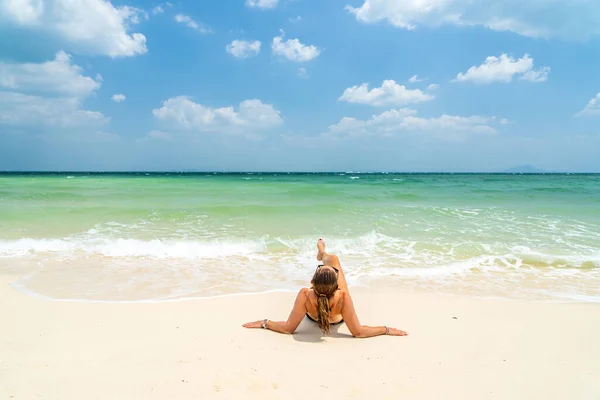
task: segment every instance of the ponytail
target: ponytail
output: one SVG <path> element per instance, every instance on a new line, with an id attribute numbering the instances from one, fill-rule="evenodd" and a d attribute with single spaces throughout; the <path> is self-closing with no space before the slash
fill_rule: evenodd
<path id="1" fill-rule="evenodd" d="M 317 323 L 323 333 L 329 335 L 330 333 L 330 320 L 329 322 L 330 313 L 329 298 L 324 295 L 318 295 L 317 299 L 317 303 L 318 317 Z"/>
<path id="2" fill-rule="evenodd" d="M 330 332 L 330 315 L 331 313 L 329 301 L 334 295 L 338 289 L 338 279 L 337 274 L 333 268 L 317 268 L 315 273 L 311 282 L 313 286 L 312 288 L 317 296 L 317 308 L 318 314 L 317 323 L 323 333 L 329 336 Z"/>

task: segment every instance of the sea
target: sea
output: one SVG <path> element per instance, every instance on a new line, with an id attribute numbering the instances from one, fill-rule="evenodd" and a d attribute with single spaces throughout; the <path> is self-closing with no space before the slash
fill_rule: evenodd
<path id="1" fill-rule="evenodd" d="M 428 292 L 501 299 L 561 302 L 600 302 L 600 174 L 430 174 L 408 173 L 72 173 L 0 173 L 0 275 L 14 276 L 12 287 L 23 294 L 61 301 L 130 302 L 167 301 L 273 291 L 295 291 L 308 285 L 316 266 L 316 241 L 323 237 L 328 251 L 339 255 L 351 288 L 385 292 Z"/>

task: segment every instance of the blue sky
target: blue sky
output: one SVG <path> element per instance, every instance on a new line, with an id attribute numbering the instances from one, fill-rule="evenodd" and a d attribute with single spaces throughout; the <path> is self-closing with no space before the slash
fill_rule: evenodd
<path id="1" fill-rule="evenodd" d="M 300 171 L 497 171 L 528 163 L 549 171 L 600 172 L 600 3 L 589 0 L 570 1 L 458 0 L 273 0 L 177 1 L 169 2 L 81 0 L 0 0 L 0 170 L 139 170 Z"/>

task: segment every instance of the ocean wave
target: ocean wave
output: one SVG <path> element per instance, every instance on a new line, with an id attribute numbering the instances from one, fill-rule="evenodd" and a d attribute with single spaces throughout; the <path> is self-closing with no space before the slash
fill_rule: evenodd
<path id="1" fill-rule="evenodd" d="M 261 241 L 228 241 L 216 240 L 203 242 L 195 241 L 154 239 L 150 240 L 130 239 L 121 238 L 117 239 L 91 239 L 83 240 L 61 239 L 32 239 L 26 238 L 12 241 L 0 241 L 0 256 L 12 257 L 43 253 L 70 253 L 75 255 L 79 253 L 95 254 L 110 257 L 147 257 L 160 259 L 173 258 L 193 259 L 214 258 L 229 256 L 245 255 L 265 251 L 265 244 Z"/>
<path id="2" fill-rule="evenodd" d="M 35 239 L 0 240 L 0 267 L 9 265 L 14 271 L 20 264 L 28 275 L 16 283 L 15 288 L 25 293 L 34 293 L 51 298 L 105 300 L 164 300 L 277 290 L 292 290 L 308 283 L 317 263 L 315 239 L 311 237 L 262 236 L 252 240 L 225 238 L 205 240 L 144 239 L 95 237 L 89 235 L 56 239 Z M 373 230 L 357 237 L 333 237 L 327 240 L 329 252 L 339 254 L 351 286 L 387 288 L 415 288 L 456 292 L 467 291 L 484 295 L 500 293 L 502 297 L 568 299 L 575 301 L 600 301 L 600 254 L 597 248 L 575 253 L 552 253 L 523 245 L 498 247 L 492 243 L 433 243 L 394 237 Z"/>
<path id="3" fill-rule="evenodd" d="M 565 269 L 592 269 L 600 267 L 600 253 L 597 248 L 580 244 L 567 252 L 553 252 L 528 246 L 464 241 L 457 239 L 451 243 L 443 238 L 422 240 L 393 237 L 373 230 L 357 237 L 343 237 L 328 239 L 328 251 L 337 254 L 353 263 L 364 264 L 374 267 L 383 266 L 389 272 L 406 274 L 414 268 L 416 276 L 422 273 L 431 273 L 437 269 L 442 273 L 455 270 L 455 266 L 460 265 L 459 269 L 469 269 L 473 266 L 510 269 L 523 267 Z M 237 256 L 248 258 L 259 258 L 265 261 L 292 260 L 302 261 L 312 259 L 315 253 L 315 237 L 258 236 L 254 239 L 230 237 L 196 239 L 190 238 L 152 238 L 148 239 L 104 236 L 108 231 L 92 228 L 83 234 L 62 238 L 25 238 L 13 240 L 0 240 L 0 257 L 63 256 L 95 255 L 117 258 L 196 259 L 216 259 L 224 257 Z M 120 224 L 115 223 L 108 226 L 120 228 Z"/>

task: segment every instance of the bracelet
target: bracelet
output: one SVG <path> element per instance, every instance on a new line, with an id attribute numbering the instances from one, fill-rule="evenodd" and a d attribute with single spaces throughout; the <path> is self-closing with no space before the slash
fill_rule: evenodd
<path id="1" fill-rule="evenodd" d="M 267 329 L 267 327 L 268 319 L 264 319 L 262 322 L 262 327 L 263 329 Z"/>
<path id="2" fill-rule="evenodd" d="M 384 325 L 385 331 L 385 335 L 388 335 L 389 333 L 389 327 L 385 326 Z"/>

